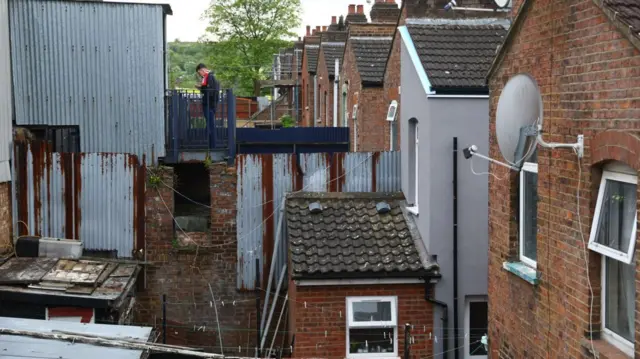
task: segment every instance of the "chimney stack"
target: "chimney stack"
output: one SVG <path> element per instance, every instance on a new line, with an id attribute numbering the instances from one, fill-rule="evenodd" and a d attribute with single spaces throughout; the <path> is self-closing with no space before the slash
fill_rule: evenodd
<path id="1" fill-rule="evenodd" d="M 306 36 L 311 36 L 311 26 L 307 25 L 306 28 Z"/>
<path id="2" fill-rule="evenodd" d="M 348 8 L 348 14 L 355 14 L 356 12 L 356 5 L 354 4 L 350 4 Z"/>
<path id="3" fill-rule="evenodd" d="M 313 29 L 312 32 L 312 36 L 315 36 L 316 34 L 316 29 Z"/>
<path id="4" fill-rule="evenodd" d="M 315 30 L 316 32 L 320 32 L 321 30 L 321 26 L 316 26 Z"/>
<path id="5" fill-rule="evenodd" d="M 326 32 L 327 30 L 327 26 L 322 26 L 322 32 Z"/>
<path id="6" fill-rule="evenodd" d="M 337 24 L 337 16 L 332 16 L 331 20 L 331 24 L 333 25 Z"/>
<path id="7" fill-rule="evenodd" d="M 357 14 L 364 14 L 364 6 L 362 5 L 357 5 Z"/>

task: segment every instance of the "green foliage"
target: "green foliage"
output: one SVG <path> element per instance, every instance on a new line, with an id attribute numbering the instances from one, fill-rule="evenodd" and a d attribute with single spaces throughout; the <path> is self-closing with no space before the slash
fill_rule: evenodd
<path id="1" fill-rule="evenodd" d="M 153 174 L 149 176 L 148 181 L 150 186 L 154 188 L 157 188 L 162 182 L 160 176 Z"/>
<path id="2" fill-rule="evenodd" d="M 203 164 L 206 169 L 210 169 L 213 164 L 213 163 L 208 153 L 203 162 Z"/>
<path id="3" fill-rule="evenodd" d="M 286 114 L 281 117 L 280 120 L 281 123 L 283 128 L 287 128 L 294 127 L 294 121 L 292 117 L 290 115 Z"/>
<path id="4" fill-rule="evenodd" d="M 223 86 L 230 85 L 235 88 L 237 93 L 242 96 L 253 95 L 253 81 L 267 78 L 265 73 L 270 70 L 274 54 L 278 52 L 280 48 L 285 48 L 291 45 L 287 39 L 292 39 L 295 35 L 291 30 L 299 26 L 301 9 L 300 0 L 216 0 L 203 16 L 210 22 L 205 39 L 216 39 L 209 48 L 211 50 L 209 58 L 216 75 Z"/>
<path id="5" fill-rule="evenodd" d="M 210 53 L 209 45 L 196 42 L 182 42 L 176 41 L 168 44 L 169 58 L 169 82 L 170 88 L 184 88 L 193 89 L 195 84 L 199 82 L 195 69 L 198 63 L 206 62 Z"/>

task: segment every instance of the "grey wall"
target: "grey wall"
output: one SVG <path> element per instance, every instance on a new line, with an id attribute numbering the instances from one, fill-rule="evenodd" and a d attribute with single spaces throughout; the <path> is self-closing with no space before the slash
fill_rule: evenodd
<path id="1" fill-rule="evenodd" d="M 401 153 L 402 188 L 407 198 L 413 197 L 412 180 L 414 175 L 411 169 L 413 161 L 409 151 L 414 140 L 410 135 L 409 120 L 413 117 L 418 118 L 420 143 L 419 164 L 419 194 L 420 214 L 416 219 L 421 236 L 430 254 L 437 255 L 443 277 L 436 288 L 436 299 L 449 304 L 449 351 L 454 348 L 454 327 L 460 328 L 458 346 L 464 345 L 465 299 L 469 296 L 487 296 L 488 258 L 488 179 L 486 175 L 477 176 L 472 173 L 469 161 L 464 159 L 462 148 L 474 144 L 486 154 L 488 147 L 489 115 L 488 98 L 455 98 L 427 97 L 406 48 L 403 43 L 401 63 L 401 105 Z M 458 137 L 458 266 L 458 323 L 453 322 L 453 137 Z M 435 334 L 442 338 L 441 311 L 437 308 L 434 320 Z M 473 164 L 476 173 L 487 172 L 489 162 L 475 159 Z M 434 353 L 443 353 L 443 341 L 439 340 L 434 346 Z M 447 358 L 455 357 L 452 350 Z M 460 359 L 465 358 L 461 348 Z M 442 354 L 434 358 L 445 358 Z"/>
<path id="2" fill-rule="evenodd" d="M 11 80 L 11 66 L 8 19 L 8 0 L 0 0 L 0 183 L 10 181 L 11 179 L 9 161 L 11 157 L 12 125 L 12 103 Z"/>
<path id="3" fill-rule="evenodd" d="M 17 125 L 80 125 L 81 151 L 131 153 L 139 156 L 146 155 L 148 163 L 155 157 L 164 155 L 164 92 L 165 88 L 164 43 L 164 11 L 161 5 L 110 3 L 98 2 L 94 3 L 34 0 L 11 0 L 10 5 L 11 51 L 13 70 L 13 87 L 15 98 L 15 117 Z"/>

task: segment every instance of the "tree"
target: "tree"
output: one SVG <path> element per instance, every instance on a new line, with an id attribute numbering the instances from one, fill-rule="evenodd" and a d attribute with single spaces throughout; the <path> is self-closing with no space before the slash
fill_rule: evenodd
<path id="1" fill-rule="evenodd" d="M 274 54 L 278 53 L 279 49 L 290 46 L 290 40 L 296 35 L 291 31 L 300 24 L 300 17 L 301 7 L 300 0 L 215 0 L 203 16 L 209 20 L 209 25 L 205 39 L 215 39 L 215 43 L 211 48 L 212 52 L 211 59 L 216 75 L 222 83 L 233 83 L 241 95 L 249 95 L 253 93 L 253 81 L 266 78 L 265 74 L 271 69 Z"/>

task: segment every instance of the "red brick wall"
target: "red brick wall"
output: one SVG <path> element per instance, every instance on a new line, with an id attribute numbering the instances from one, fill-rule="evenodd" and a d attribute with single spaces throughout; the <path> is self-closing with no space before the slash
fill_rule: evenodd
<path id="1" fill-rule="evenodd" d="M 301 69 L 301 82 L 305 85 L 302 89 L 302 102 L 303 120 L 301 126 L 307 127 L 313 126 L 314 106 L 314 91 L 315 93 L 313 75 L 308 72 L 308 54 L 306 46 L 303 51 L 303 59 Z M 319 44 L 320 37 L 316 36 L 310 36 L 305 38 L 305 45 L 310 44 Z"/>
<path id="2" fill-rule="evenodd" d="M 384 89 L 381 85 L 380 87 L 364 87 L 361 93 L 357 119 L 358 123 L 357 135 L 358 151 L 366 152 L 375 151 L 385 151 L 389 149 L 390 129 L 390 125 L 386 118 L 388 108 L 388 104 L 385 102 Z"/>
<path id="3" fill-rule="evenodd" d="M 606 18 L 592 0 L 534 1 L 499 68 L 491 79 L 490 126 L 491 158 L 502 158 L 495 138 L 495 115 L 499 96 L 508 79 L 519 73 L 529 73 L 537 82 L 543 95 L 545 140 L 567 143 L 575 141 L 578 134 L 585 134 L 586 148 L 582 164 L 580 215 L 582 232 L 579 227 L 576 194 L 580 169 L 573 151 L 564 149 L 552 150 L 539 148 L 537 266 L 541 279 L 539 286 L 533 286 L 501 268 L 504 262 L 518 257 L 517 177 L 502 179 L 507 173 L 492 163 L 491 170 L 499 179 L 490 176 L 489 331 L 491 358 L 593 358 L 585 353 L 585 332 L 589 331 L 589 303 L 593 299 L 593 329 L 600 332 L 600 255 L 588 250 L 589 278 L 587 273 L 582 235 L 588 240 L 597 194 L 602 161 L 613 159 L 619 160 L 636 169 L 640 169 L 640 124 L 637 120 L 640 116 L 637 98 L 640 93 L 640 53 Z M 602 352 L 600 358 L 626 357 L 602 340 L 595 340 L 595 347 Z M 588 286 L 590 279 L 595 294 L 592 299 Z M 640 325 L 636 324 L 636 342 L 640 337 Z M 635 358 L 640 357 L 640 346 L 636 345 Z M 639 274 L 636 279 L 636 288 L 640 283 Z M 640 304 L 636 296 L 636 309 Z"/>
<path id="4" fill-rule="evenodd" d="M 360 24 L 354 24 L 349 27 L 349 37 L 360 36 L 392 36 L 394 32 L 396 27 L 396 23 L 364 23 Z"/>
<path id="5" fill-rule="evenodd" d="M 146 266 L 146 288 L 138 294 L 137 323 L 152 325 L 159 329 L 162 321 L 162 295 L 167 294 L 167 306 L 168 336 L 171 343 L 205 348 L 209 351 L 220 353 L 215 312 L 211 304 L 212 297 L 209 288 L 210 284 L 217 301 L 219 319 L 223 334 L 224 347 L 254 346 L 256 325 L 255 294 L 236 291 L 236 263 L 237 251 L 236 228 L 236 168 L 227 168 L 226 164 L 215 164 L 210 167 L 211 213 L 211 233 L 206 239 L 206 243 L 198 248 L 181 248 L 176 245 L 173 219 L 163 202 L 173 211 L 174 192 L 163 184 L 155 186 L 148 183 L 146 197 L 146 260 L 151 263 Z M 150 176 L 158 175 L 166 185 L 173 187 L 174 177 L 172 168 L 149 169 Z M 240 355 L 253 355 L 253 351 L 244 349 Z"/>
<path id="6" fill-rule="evenodd" d="M 298 358 L 320 357 L 330 359 L 344 358 L 346 353 L 346 297 L 351 296 L 398 296 L 398 356 L 403 358 L 404 338 L 404 323 L 414 324 L 414 331 L 415 343 L 411 345 L 411 358 L 430 358 L 433 350 L 433 342 L 429 339 L 429 333 L 433 331 L 433 305 L 424 300 L 424 284 L 405 284 L 403 285 L 344 286 L 316 287 L 297 287 L 289 293 L 290 322 L 295 331 L 295 342 L 293 357 Z M 289 287 L 295 287 L 292 282 Z"/>
<path id="7" fill-rule="evenodd" d="M 12 219 L 11 194 L 11 182 L 0 183 L 0 254 L 5 254 L 11 251 L 13 246 Z"/>
<path id="8" fill-rule="evenodd" d="M 353 52 L 350 41 L 347 41 L 345 48 L 345 52 L 341 69 L 341 86 L 346 81 L 348 81 L 347 103 L 348 125 L 350 129 L 351 149 L 353 151 L 354 133 L 354 128 L 352 119 L 352 112 L 353 106 L 359 101 L 359 97 L 362 89 L 360 73 L 358 71 L 354 52 Z"/>
<path id="9" fill-rule="evenodd" d="M 317 115 L 321 122 L 316 122 L 316 126 L 325 127 L 332 126 L 333 110 L 333 100 L 332 96 L 333 90 L 333 82 L 329 78 L 329 74 L 323 49 L 321 46 L 318 61 L 317 75 L 318 77 L 318 92 L 319 96 L 318 101 L 319 106 Z M 327 93 L 326 98 L 325 97 L 325 92 Z"/>
<path id="10" fill-rule="evenodd" d="M 402 40 L 399 33 L 396 29 L 393 34 L 394 37 L 389 57 L 387 61 L 384 78 L 384 89 L 385 103 L 389 104 L 395 99 L 398 103 L 398 107 L 396 119 L 396 129 L 397 137 L 395 143 L 395 150 L 400 150 L 400 131 L 402 124 L 400 120 L 402 108 L 400 98 L 399 88 L 401 84 L 401 50 Z M 405 25 L 406 11 L 404 6 L 396 27 Z"/>

